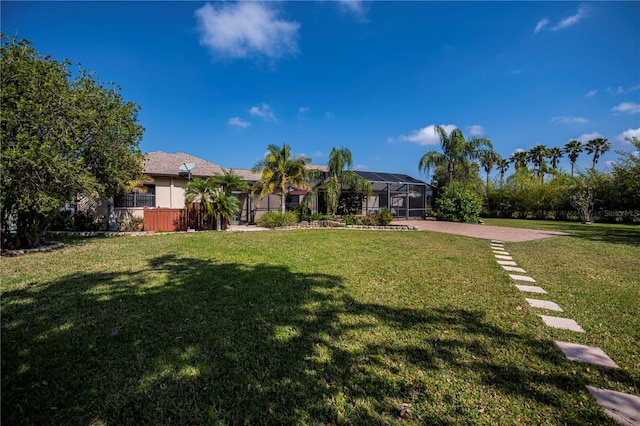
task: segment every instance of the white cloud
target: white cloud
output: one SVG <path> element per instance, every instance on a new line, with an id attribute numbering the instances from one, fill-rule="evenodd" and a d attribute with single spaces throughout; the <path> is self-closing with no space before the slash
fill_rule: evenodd
<path id="1" fill-rule="evenodd" d="M 307 112 L 310 108 L 307 106 L 302 106 L 304 107 L 299 107 L 298 112 L 299 114 L 303 114 Z"/>
<path id="2" fill-rule="evenodd" d="M 528 151 L 522 148 L 517 148 L 509 155 L 513 155 L 515 153 L 520 152 L 524 152 Z"/>
<path id="3" fill-rule="evenodd" d="M 402 135 L 398 137 L 398 140 L 406 141 L 418 144 L 422 146 L 427 145 L 435 145 L 440 143 L 440 139 L 439 135 L 435 131 L 435 125 L 430 125 L 423 128 L 417 130 L 413 130 L 409 135 Z M 458 126 L 451 124 L 446 125 L 440 125 L 446 132 L 448 134 Z"/>
<path id="4" fill-rule="evenodd" d="M 575 123 L 580 124 L 584 124 L 588 122 L 588 119 L 581 117 L 559 116 L 554 116 L 550 121 L 550 122 L 554 122 L 566 124 L 571 124 Z"/>
<path id="5" fill-rule="evenodd" d="M 330 111 L 325 111 L 325 117 L 328 119 L 333 119 L 335 118 L 335 114 Z"/>
<path id="6" fill-rule="evenodd" d="M 623 102 L 611 109 L 613 110 L 611 111 L 631 114 L 640 113 L 640 104 L 633 102 Z"/>
<path id="7" fill-rule="evenodd" d="M 636 85 L 629 87 L 625 89 L 623 86 L 619 86 L 616 91 L 615 93 L 618 94 L 628 94 L 635 91 L 640 90 L 640 84 L 636 84 Z"/>
<path id="8" fill-rule="evenodd" d="M 630 138 L 635 137 L 640 139 L 640 128 L 634 129 L 630 128 L 619 135 L 616 137 L 620 140 L 626 142 L 625 138 Z"/>
<path id="9" fill-rule="evenodd" d="M 328 154 L 324 153 L 321 151 L 317 151 L 311 155 L 311 158 L 328 158 Z"/>
<path id="10" fill-rule="evenodd" d="M 485 134 L 485 129 L 483 126 L 479 125 L 473 125 L 469 127 L 469 133 L 473 136 L 480 136 Z"/>
<path id="11" fill-rule="evenodd" d="M 366 21 L 366 17 L 368 9 L 365 4 L 362 0 L 338 0 L 337 3 L 342 10 L 351 14 L 354 15 L 357 20 L 362 21 Z"/>
<path id="12" fill-rule="evenodd" d="M 595 89 L 593 89 L 591 90 L 584 95 L 584 97 L 592 97 L 596 95 L 598 91 Z"/>
<path id="13" fill-rule="evenodd" d="M 259 106 L 253 106 L 248 110 L 251 115 L 255 117 L 259 117 L 267 121 L 273 121 L 274 123 L 278 123 L 278 120 L 274 112 L 268 104 L 263 103 Z"/>
<path id="14" fill-rule="evenodd" d="M 580 21 L 587 16 L 587 8 L 583 5 L 581 5 L 575 14 L 563 19 L 558 23 L 550 28 L 548 29 L 551 31 L 556 31 L 567 28 L 576 24 Z M 547 28 L 550 23 L 550 20 L 546 18 L 539 20 L 534 30 L 534 34 L 538 33 Z"/>
<path id="15" fill-rule="evenodd" d="M 364 171 L 369 169 L 370 168 L 366 165 L 362 164 L 356 164 L 353 169 L 356 170 Z"/>
<path id="16" fill-rule="evenodd" d="M 617 165 L 618 164 L 614 161 L 606 161 L 605 163 L 605 167 L 609 169 L 609 170 L 613 170 Z"/>
<path id="17" fill-rule="evenodd" d="M 276 59 L 298 52 L 297 40 L 300 24 L 283 20 L 278 17 L 278 11 L 270 4 L 253 2 L 219 3 L 214 6 L 208 3 L 195 11 L 195 15 L 200 33 L 200 44 L 209 48 L 214 57 L 238 59 L 257 56 Z"/>
<path id="18" fill-rule="evenodd" d="M 549 23 L 549 19 L 545 18 L 538 22 L 534 30 L 534 33 L 538 33 L 539 32 Z"/>
<path id="19" fill-rule="evenodd" d="M 591 140 L 599 138 L 604 138 L 604 136 L 598 132 L 594 132 L 590 133 L 587 133 L 583 134 L 575 139 L 580 141 L 584 143 L 585 143 Z M 571 139 L 569 140 L 575 140 Z"/>
<path id="20" fill-rule="evenodd" d="M 576 24 L 586 16 L 586 9 L 584 5 L 581 5 L 578 10 L 575 14 L 564 19 L 559 23 L 550 29 L 553 31 L 561 30 L 562 29 L 567 28 Z"/>
<path id="21" fill-rule="evenodd" d="M 227 123 L 230 125 L 243 128 L 248 127 L 252 124 L 251 123 L 247 121 L 245 121 L 238 117 L 233 117 L 229 119 Z"/>

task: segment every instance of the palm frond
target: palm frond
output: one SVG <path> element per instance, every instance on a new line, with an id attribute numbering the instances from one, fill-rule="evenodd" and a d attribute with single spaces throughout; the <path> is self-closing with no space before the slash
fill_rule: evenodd
<path id="1" fill-rule="evenodd" d="M 435 151 L 427 151 L 421 158 L 419 162 L 419 171 L 423 172 L 428 175 L 432 169 L 438 166 L 445 165 L 447 164 L 448 160 L 446 156 L 443 153 Z"/>

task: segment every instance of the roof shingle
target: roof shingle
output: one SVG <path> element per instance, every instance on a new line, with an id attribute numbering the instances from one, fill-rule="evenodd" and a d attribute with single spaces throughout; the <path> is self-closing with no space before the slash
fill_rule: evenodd
<path id="1" fill-rule="evenodd" d="M 224 170 L 221 166 L 182 152 L 178 153 L 167 153 L 160 151 L 147 153 L 145 156 L 144 165 L 144 173 L 153 176 L 179 176 L 180 172 L 180 166 L 184 163 L 194 163 L 195 165 L 190 174 L 195 177 L 209 177 L 218 174 L 222 174 Z"/>

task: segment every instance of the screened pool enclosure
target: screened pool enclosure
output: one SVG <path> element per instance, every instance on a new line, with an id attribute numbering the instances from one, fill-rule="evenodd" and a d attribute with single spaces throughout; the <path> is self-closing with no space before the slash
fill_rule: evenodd
<path id="1" fill-rule="evenodd" d="M 338 211 L 339 216 L 347 213 L 356 214 L 379 213 L 383 207 L 388 207 L 394 217 L 398 219 L 411 219 L 423 218 L 431 212 L 433 196 L 433 186 L 407 175 L 401 174 L 360 171 L 354 172 L 371 182 L 372 188 L 372 194 L 367 197 L 349 192 L 347 188 L 344 187 Z M 244 205 L 239 220 L 253 222 L 266 211 L 278 211 L 280 207 L 279 192 L 265 197 L 259 204 L 251 201 L 251 193 L 242 199 Z M 302 201 L 307 191 L 294 188 L 290 188 L 286 196 L 285 206 L 287 210 L 295 210 Z M 326 207 L 323 191 L 321 187 L 309 206 L 312 212 L 326 213 Z"/>
<path id="2" fill-rule="evenodd" d="M 401 219 L 418 218 L 424 218 L 431 210 L 431 205 L 433 197 L 433 189 L 431 185 L 407 175 L 401 174 L 360 171 L 355 172 L 372 183 L 372 195 L 365 198 L 363 208 L 364 213 L 372 212 L 377 213 L 383 207 L 388 207 L 394 217 Z"/>

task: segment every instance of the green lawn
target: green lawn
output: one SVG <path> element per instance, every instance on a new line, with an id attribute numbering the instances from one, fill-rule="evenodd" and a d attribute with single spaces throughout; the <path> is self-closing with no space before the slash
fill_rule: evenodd
<path id="1" fill-rule="evenodd" d="M 197 233 L 104 239 L 70 239 L 63 250 L 0 260 L 2 280 L 2 424 L 390 424 L 408 422 L 436 424 L 612 424 L 583 387 L 587 384 L 640 395 L 640 311 L 639 304 L 640 248 L 636 231 L 626 232 L 627 238 L 562 237 L 505 245 L 515 258 L 587 332 L 583 335 L 548 329 L 495 261 L 486 241 L 438 233 L 331 230 L 297 230 L 254 233 Z M 600 346 L 622 367 L 619 372 L 567 361 L 553 343 L 554 338 Z"/>

